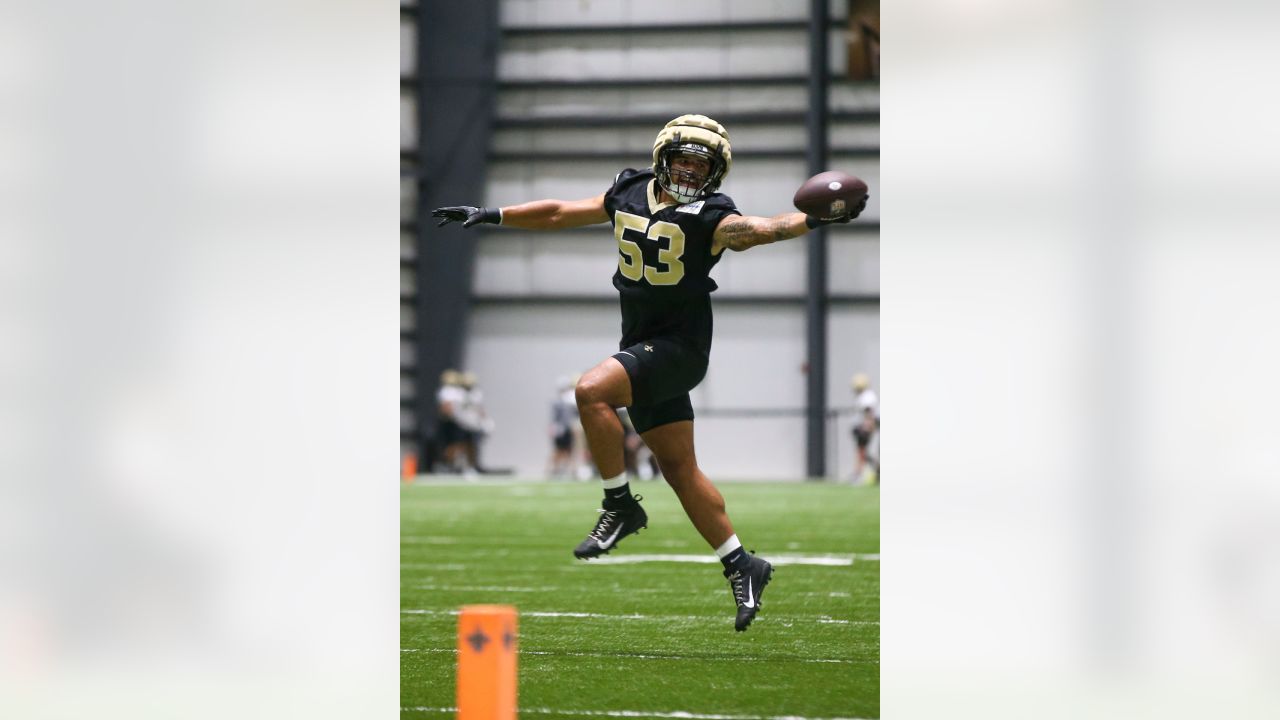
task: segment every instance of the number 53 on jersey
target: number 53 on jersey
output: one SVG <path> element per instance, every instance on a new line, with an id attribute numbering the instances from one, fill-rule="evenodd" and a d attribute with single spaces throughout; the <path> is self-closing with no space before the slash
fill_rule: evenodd
<path id="1" fill-rule="evenodd" d="M 615 235 L 619 248 L 619 272 L 627 279 L 634 281 L 646 280 L 649 284 L 657 286 L 669 286 L 678 284 L 685 274 L 684 265 L 681 259 L 685 250 L 685 233 L 679 226 L 667 221 L 656 220 L 650 223 L 649 219 L 619 210 L 615 213 L 614 222 Z M 650 241 L 658 244 L 657 266 L 644 264 L 644 253 L 637 241 Z"/>

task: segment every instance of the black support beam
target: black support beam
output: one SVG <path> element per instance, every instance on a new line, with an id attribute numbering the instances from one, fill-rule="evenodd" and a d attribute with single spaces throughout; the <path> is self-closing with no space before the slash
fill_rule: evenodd
<path id="1" fill-rule="evenodd" d="M 603 34 L 650 35 L 756 32 L 802 32 L 810 29 L 812 23 L 806 19 L 792 20 L 765 20 L 761 21 L 665 23 L 617 25 L 595 24 L 507 26 L 502 29 L 503 37 L 510 39 L 517 39 L 558 35 L 598 36 Z M 847 19 L 836 18 L 828 21 L 825 28 L 844 30 L 847 25 Z"/>
<path id="2" fill-rule="evenodd" d="M 643 151 L 614 150 L 565 151 L 548 150 L 544 151 L 496 151 L 489 154 L 490 162 L 557 162 L 604 161 L 625 163 L 643 161 L 643 166 L 648 166 L 649 161 Z M 742 162 L 767 159 L 780 160 L 810 160 L 813 152 L 812 148 L 739 148 L 734 146 L 734 156 L 743 158 Z M 829 155 L 856 158 L 879 158 L 880 146 L 847 146 L 829 150 Z"/>
<path id="3" fill-rule="evenodd" d="M 415 306 L 416 330 L 411 336 L 415 352 L 415 430 L 421 440 L 433 429 L 437 412 L 435 400 L 441 370 L 462 365 L 475 259 L 474 244 L 456 224 L 439 229 L 429 215 L 436 206 L 483 202 L 487 168 L 478 160 L 489 152 L 495 104 L 497 52 L 499 43 L 498 0 L 472 0 L 468 2 L 432 3 L 418 13 L 417 54 L 419 68 L 430 70 L 413 76 L 418 105 L 418 150 L 401 152 L 402 174 L 416 179 L 416 294 L 401 300 Z"/>
<path id="4" fill-rule="evenodd" d="M 499 90 L 579 90 L 588 91 L 604 89 L 687 88 L 729 86 L 739 87 L 790 86 L 807 85 L 809 78 L 805 76 L 749 76 L 618 78 L 548 79 L 505 79 L 497 81 Z M 863 87 L 877 90 L 880 83 L 876 80 L 854 80 L 842 77 L 833 77 L 829 84 L 847 87 Z M 424 79 L 417 75 L 401 76 L 401 89 L 408 92 L 415 91 Z M 434 78 L 439 82 L 448 82 L 449 78 Z"/>
<path id="5" fill-rule="evenodd" d="M 808 293 L 806 305 L 807 335 L 807 377 L 806 467 L 809 478 L 823 478 L 826 473 L 826 438 L 824 422 L 826 407 L 828 280 L 826 228 L 820 227 L 810 232 L 808 239 Z M 809 45 L 809 97 L 807 162 L 810 176 L 828 169 L 828 143 L 829 35 L 828 31 L 829 0 L 810 0 Z"/>
<path id="6" fill-rule="evenodd" d="M 616 306 L 618 302 L 617 294 L 534 294 L 525 293 L 506 295 L 474 295 L 471 302 L 476 306 L 505 306 L 509 305 L 526 306 L 532 305 L 545 306 L 585 304 L 606 304 Z M 807 306 L 808 300 L 806 295 L 794 294 L 713 294 L 712 299 L 713 306 Z M 827 298 L 829 304 L 847 306 L 879 306 L 880 294 L 835 294 Z"/>
<path id="7" fill-rule="evenodd" d="M 495 122 L 496 129 L 597 128 L 609 128 L 633 126 L 640 127 L 662 126 L 671 119 L 669 113 L 633 113 L 624 115 L 583 115 L 498 117 Z M 727 127 L 750 125 L 797 125 L 807 122 L 807 111 L 761 111 L 759 112 L 717 113 L 715 118 Z M 873 110 L 841 111 L 832 112 L 829 117 L 830 122 L 879 122 L 879 109 Z"/>
<path id="8" fill-rule="evenodd" d="M 806 86 L 810 79 L 807 75 L 727 76 L 654 77 L 648 78 L 625 77 L 621 78 L 544 79 L 501 79 L 498 87 L 503 90 L 577 90 L 622 89 L 680 88 L 717 87 Z M 878 89 L 879 83 L 873 80 L 854 80 L 842 77 L 833 77 L 830 84 L 848 87 L 864 87 Z"/>

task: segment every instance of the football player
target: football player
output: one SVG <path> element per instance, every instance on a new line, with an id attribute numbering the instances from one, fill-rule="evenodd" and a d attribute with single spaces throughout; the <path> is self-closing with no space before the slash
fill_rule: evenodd
<path id="1" fill-rule="evenodd" d="M 857 373 L 852 378 L 851 387 L 854 394 L 857 416 L 853 430 L 856 448 L 856 463 L 852 482 L 857 483 L 863 480 L 864 470 L 869 463 L 870 473 L 866 480 L 867 484 L 879 484 L 879 460 L 870 450 L 871 440 L 879 429 L 878 400 L 875 392 L 869 388 L 869 377 L 864 373 Z"/>
<path id="2" fill-rule="evenodd" d="M 744 551 L 728 517 L 722 495 L 698 467 L 694 450 L 693 413 L 689 394 L 707 371 L 712 337 L 712 310 L 709 296 L 717 287 L 709 273 L 727 250 L 738 251 L 796 237 L 821 224 L 849 221 L 863 210 L 865 201 L 846 216 L 825 220 L 795 212 L 769 217 L 743 216 L 730 198 L 717 192 L 732 165 L 729 135 L 721 124 L 703 115 L 683 115 L 666 124 L 653 143 L 651 168 L 623 170 L 604 194 L 576 201 L 542 200 L 502 208 L 446 207 L 432 211 L 442 224 L 460 221 L 467 229 L 483 222 L 545 231 L 611 222 L 618 251 L 618 265 L 612 281 L 621 296 L 622 336 L 618 351 L 582 376 L 574 391 L 588 446 L 604 481 L 604 500 L 595 526 L 573 553 L 578 558 L 591 558 L 611 551 L 621 540 L 647 526 L 647 515 L 627 484 L 624 462 L 624 430 L 614 408 L 624 407 L 695 527 L 722 561 L 737 608 L 735 629 L 742 632 L 752 623 L 773 570 L 770 563 Z"/>
<path id="3" fill-rule="evenodd" d="M 444 467 L 447 472 L 460 472 L 465 453 L 466 432 L 458 421 L 458 415 L 465 401 L 466 392 L 462 385 L 462 373 L 453 369 L 445 369 L 440 376 L 440 387 L 437 393 L 438 420 L 436 438 L 442 450 Z"/>

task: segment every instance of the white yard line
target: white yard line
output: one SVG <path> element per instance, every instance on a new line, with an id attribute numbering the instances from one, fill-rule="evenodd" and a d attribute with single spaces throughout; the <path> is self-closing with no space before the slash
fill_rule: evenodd
<path id="1" fill-rule="evenodd" d="M 880 554 L 840 554 L 818 555 L 790 554 L 760 555 L 776 566 L 787 565 L 849 566 L 856 561 L 880 561 Z M 606 556 L 590 560 L 588 564 L 628 564 L 656 562 L 703 563 L 707 564 L 718 563 L 719 559 L 711 554 L 636 554 L 632 555 Z"/>
<path id="2" fill-rule="evenodd" d="M 627 619 L 680 619 L 680 616 L 646 616 L 637 614 L 617 615 L 577 612 L 553 612 L 523 611 L 518 614 L 522 617 L 573 618 L 604 618 Z M 400 614 L 431 615 L 458 615 L 460 611 L 454 610 L 402 609 Z M 684 616 L 688 619 L 711 619 L 698 616 Z"/>
<path id="3" fill-rule="evenodd" d="M 557 592 L 562 589 L 556 586 L 532 587 L 508 586 L 475 586 L 428 583 L 412 585 L 414 589 L 434 591 L 538 593 L 543 592 Z M 611 589 L 625 592 L 630 595 L 641 594 L 676 595 L 687 598 L 692 592 L 687 589 L 665 588 L 624 588 L 616 583 Z M 805 591 L 788 594 L 797 597 L 852 598 L 852 594 L 845 592 L 827 592 Z M 723 595 L 723 589 L 719 588 L 712 590 L 692 591 L 693 594 L 719 597 Z M 429 581 L 437 579 L 433 577 L 420 578 Z"/>
<path id="4" fill-rule="evenodd" d="M 618 653 L 599 653 L 564 651 L 535 651 L 520 649 L 520 655 L 604 658 L 647 659 L 664 660 L 684 660 L 703 661 L 712 660 L 735 661 L 745 659 L 741 656 L 718 656 L 666 654 Z M 751 658 L 756 661 L 763 660 L 781 662 L 796 662 L 830 664 L 865 664 L 855 660 L 832 658 Z M 456 654 L 456 648 L 407 648 L 400 651 L 407 654 L 420 653 Z"/>
<path id="5" fill-rule="evenodd" d="M 875 720 L 867 718 L 835 717 L 817 717 L 793 715 L 751 715 L 694 713 L 686 711 L 647 711 L 625 710 L 569 710 L 549 708 L 519 708 L 518 712 L 524 714 L 543 714 L 597 717 L 638 718 L 669 718 L 685 720 Z M 402 712 L 418 712 L 444 714 L 458 712 L 456 707 L 401 707 Z"/>
<path id="6" fill-rule="evenodd" d="M 609 614 L 581 612 L 533 611 L 519 611 L 518 616 L 525 618 L 575 618 L 606 619 L 672 621 L 701 621 L 721 623 L 727 622 L 727 618 L 719 616 L 669 615 Z M 771 619 L 781 622 L 816 622 L 824 624 L 879 625 L 880 621 L 864 621 L 833 619 L 827 616 L 809 617 L 781 616 L 767 616 Z M 401 615 L 427 615 L 431 616 L 458 615 L 459 610 L 405 609 L 400 610 Z"/>

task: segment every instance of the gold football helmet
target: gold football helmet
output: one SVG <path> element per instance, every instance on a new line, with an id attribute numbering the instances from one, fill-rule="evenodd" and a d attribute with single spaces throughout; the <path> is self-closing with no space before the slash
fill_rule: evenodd
<path id="1" fill-rule="evenodd" d="M 681 116 L 667 123 L 656 139 L 652 151 L 653 168 L 660 186 L 680 203 L 690 203 L 717 190 L 731 167 L 732 157 L 728 133 L 722 125 L 707 116 L 690 114 Z M 672 159 L 681 154 L 703 158 L 709 163 L 710 169 L 706 176 L 672 168 Z"/>

